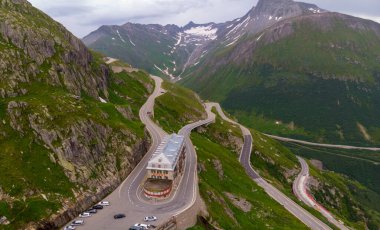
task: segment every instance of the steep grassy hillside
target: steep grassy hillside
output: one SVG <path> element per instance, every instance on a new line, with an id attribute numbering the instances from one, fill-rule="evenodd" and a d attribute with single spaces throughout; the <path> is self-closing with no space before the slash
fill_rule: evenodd
<path id="1" fill-rule="evenodd" d="M 312 188 L 311 192 L 317 200 L 340 219 L 350 226 L 356 229 L 365 229 L 365 225 L 372 229 L 376 229 L 379 225 L 379 211 L 375 204 L 379 203 L 379 195 L 358 182 L 340 174 L 329 171 L 321 171 L 314 167 L 311 167 L 311 174 L 313 177 L 310 183 Z M 298 161 L 290 150 L 279 143 L 257 132 L 254 132 L 254 143 L 251 161 L 252 165 L 258 170 L 260 174 L 278 188 L 307 209 L 316 216 L 326 221 L 319 213 L 300 202 L 295 197 L 292 192 L 292 184 L 300 169 Z M 345 163 L 339 162 L 334 164 L 342 165 Z"/>
<path id="2" fill-rule="evenodd" d="M 209 214 L 206 218 L 210 224 L 225 229 L 308 229 L 301 222 L 289 213 L 280 205 L 274 201 L 259 187 L 248 177 L 243 168 L 238 161 L 238 152 L 236 147 L 241 146 L 242 138 L 239 128 L 224 121 L 217 117 L 216 123 L 200 129 L 198 133 L 192 134 L 191 138 L 197 151 L 199 168 L 200 168 L 199 179 L 199 185 L 201 196 L 206 203 Z M 193 228 L 196 229 L 204 229 L 200 225 Z M 220 130 L 224 130 L 222 136 Z"/>
<path id="3" fill-rule="evenodd" d="M 219 46 L 208 59 L 203 61 L 184 78 L 183 84 L 199 92 L 201 96 L 220 101 L 225 108 L 239 118 L 243 123 L 261 131 L 323 142 L 346 143 L 361 145 L 369 145 L 380 144 L 380 122 L 377 118 L 380 114 L 380 55 L 380 25 L 373 22 L 334 13 L 319 14 L 299 17 L 283 21 L 257 35 L 243 37 L 231 47 Z"/>
<path id="4" fill-rule="evenodd" d="M 138 116 L 138 111 L 153 89 L 153 81 L 143 72 L 113 74 L 98 56 L 93 54 L 76 38 L 62 26 L 23 0 L 2 0 L 0 4 L 0 115 L 0 166 L 0 216 L 6 216 L 11 223 L 4 229 L 15 229 L 36 228 L 41 225 L 49 229 L 59 227 L 114 189 L 129 173 L 145 153 L 149 145 L 149 139 Z"/>
<path id="5" fill-rule="evenodd" d="M 227 229 L 260 229 L 279 228 L 285 226 L 289 229 L 300 229 L 307 228 L 305 226 L 273 200 L 247 176 L 237 159 L 240 148 L 243 142 L 240 128 L 234 125 L 229 124 L 217 116 L 215 124 L 198 128 L 198 133 L 192 135 L 192 140 L 196 148 L 199 161 L 200 175 L 200 189 L 202 197 L 206 202 L 210 216 L 206 219 L 211 223 Z M 165 83 L 164 87 L 168 90 L 166 94 L 157 98 L 155 110 L 155 117 L 167 132 L 173 132 L 178 130 L 184 125 L 192 121 L 202 119 L 204 115 L 203 108 L 198 99 L 196 94 L 190 91 L 169 83 Z M 246 213 L 239 208 L 233 205 L 226 192 L 227 192 L 245 199 L 252 204 L 252 208 Z M 195 107 L 183 106 L 190 103 L 196 103 Z M 204 229 L 200 225 L 193 228 L 195 229 Z"/>
<path id="6" fill-rule="evenodd" d="M 169 133 L 177 133 L 181 128 L 187 124 L 206 118 L 206 113 L 202 104 L 198 96 L 193 92 L 180 86 L 164 81 L 162 86 L 166 93 L 160 96 L 156 99 L 155 106 L 154 118 L 156 121 L 163 129 Z"/>
<path id="7" fill-rule="evenodd" d="M 370 229 L 377 230 L 380 226 L 380 209 L 378 205 L 380 201 L 380 196 L 359 183 L 337 173 L 326 171 L 321 171 L 312 166 L 311 167 L 311 174 L 312 178 L 310 182 L 310 186 L 311 192 L 317 201 L 333 213 L 339 216 L 343 221 L 352 223 L 352 227 L 356 229 Z"/>
<path id="8" fill-rule="evenodd" d="M 0 154 L 0 164 L 3 171 L 0 176 L 0 194 L 2 198 L 0 204 L 0 214 L 7 216 L 11 221 L 11 228 L 18 228 L 31 221 L 38 222 L 43 219 L 58 211 L 63 212 L 81 197 L 98 194 L 104 194 L 112 190 L 132 169 L 145 152 L 146 147 L 143 125 L 138 118 L 138 110 L 145 101 L 149 92 L 140 78 L 149 78 L 142 73 L 132 74 L 120 73 L 111 77 L 110 96 L 110 103 L 102 103 L 90 97 L 84 97 L 80 99 L 73 98 L 71 94 L 60 88 L 47 87 L 43 84 L 34 84 L 30 94 L 15 98 L 0 100 L 3 121 L 0 126 L 1 133 L 0 146 L 3 150 Z M 68 149 L 64 146 L 70 143 L 72 147 Z M 109 173 L 113 173 L 114 178 L 109 178 Z M 148 88 L 152 88 L 152 83 L 148 83 Z M 67 156 L 69 150 L 73 154 Z M 105 183 L 106 178 L 109 182 Z"/>
<path id="9" fill-rule="evenodd" d="M 380 153 L 378 152 L 368 151 L 333 149 L 310 146 L 305 146 L 292 143 L 283 143 L 296 154 L 311 159 L 316 159 L 322 161 L 325 168 L 329 170 L 344 174 L 358 181 L 375 192 L 380 193 L 380 176 L 378 173 L 380 170 Z"/>
<path id="10" fill-rule="evenodd" d="M 186 60 L 185 57 L 189 55 L 187 48 L 180 47 L 176 44 L 178 39 L 177 34 L 180 30 L 180 28 L 174 25 L 163 26 L 154 24 L 146 25 L 127 23 L 121 26 L 103 26 L 98 29 L 87 36 L 83 38 L 84 43 L 90 48 L 119 59 L 125 61 L 138 68 L 142 68 L 155 75 L 169 77 L 162 72 L 165 70 L 172 73 L 182 71 L 178 68 L 183 65 Z"/>

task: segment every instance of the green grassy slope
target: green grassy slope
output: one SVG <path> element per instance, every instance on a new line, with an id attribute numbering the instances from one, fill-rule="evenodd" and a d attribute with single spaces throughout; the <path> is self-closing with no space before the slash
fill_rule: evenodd
<path id="1" fill-rule="evenodd" d="M 180 57 L 182 55 L 175 53 L 174 55 L 171 51 L 178 39 L 171 35 L 162 33 L 162 30 L 168 30 L 157 25 L 148 26 L 137 24 L 129 24 L 131 23 L 121 26 L 103 26 L 92 34 L 101 34 L 96 40 L 95 42 L 87 43 L 87 41 L 93 36 L 91 34 L 82 40 L 91 48 L 109 56 L 114 57 L 129 63 L 133 66 L 144 69 L 150 73 L 160 76 L 164 76 L 165 75 L 154 66 L 156 65 L 163 70 L 166 70 L 165 66 L 172 70 L 177 67 L 172 61 L 176 61 L 177 63 L 181 62 Z"/>
<path id="2" fill-rule="evenodd" d="M 243 168 L 238 161 L 238 156 L 234 146 L 237 142 L 231 142 L 232 136 L 242 142 L 242 136 L 234 131 L 238 128 L 222 120 L 218 117 L 216 123 L 208 126 L 199 133 L 194 133 L 191 137 L 197 151 L 199 168 L 201 169 L 199 176 L 199 186 L 201 195 L 206 204 L 209 215 L 206 219 L 215 226 L 218 226 L 224 229 L 308 229 L 301 222 L 289 213 L 280 205 L 273 200 L 259 187 L 248 177 Z M 244 199 L 252 205 L 251 209 L 246 212 L 233 204 L 226 194 L 227 193 L 232 194 L 240 199 Z M 220 136 L 220 130 L 224 130 L 224 136 Z M 203 229 L 200 225 L 193 229 Z M 220 174 L 221 170 L 224 173 Z"/>
<path id="3" fill-rule="evenodd" d="M 311 146 L 305 146 L 292 143 L 283 143 L 291 150 L 298 155 L 303 156 L 307 158 L 317 159 L 323 162 L 324 167 L 329 170 L 344 174 L 358 181 L 372 190 L 380 194 L 380 177 L 378 173 L 380 169 L 380 152 L 367 151 L 335 149 L 324 148 Z"/>
<path id="4" fill-rule="evenodd" d="M 138 116 L 139 109 L 153 90 L 153 81 L 143 72 L 112 74 L 101 58 L 101 55 L 91 52 L 76 38 L 62 26 L 24 0 L 2 0 L 0 4 L 1 29 L 0 36 L 0 166 L 0 216 L 6 216 L 11 223 L 7 226 L 0 226 L 6 229 L 16 229 L 35 228 L 77 204 L 80 199 L 104 195 L 125 178 L 142 155 L 148 140 Z M 106 99 L 108 103 L 102 103 L 99 97 Z"/>
<path id="5" fill-rule="evenodd" d="M 87 190 L 86 181 L 95 180 L 100 176 L 94 159 L 95 168 L 88 168 L 90 174 L 88 178 L 84 178 L 78 173 L 76 183 L 69 179 L 67 173 L 77 167 L 76 163 L 67 161 L 55 153 L 36 137 L 29 125 L 28 118 L 35 114 L 40 114 L 39 119 L 45 129 L 52 130 L 64 130 L 78 122 L 90 122 L 97 125 L 111 128 L 115 136 L 128 143 L 132 146 L 144 137 L 143 124 L 139 121 L 138 114 L 139 109 L 145 101 L 152 88 L 153 84 L 147 75 L 140 72 L 131 74 L 123 73 L 112 75 L 110 81 L 110 103 L 102 103 L 90 97 L 84 97 L 78 100 L 62 88 L 55 88 L 39 83 L 34 84 L 27 88 L 31 93 L 21 97 L 5 99 L 0 99 L 0 112 L 3 116 L 0 126 L 0 149 L 0 167 L 4 170 L 0 175 L 0 194 L 4 196 L 0 202 L 0 216 L 5 215 L 12 223 L 7 229 L 21 228 L 26 224 L 39 221 L 58 211 L 64 202 L 74 203 L 76 199 L 72 191 L 80 194 L 81 189 Z M 21 133 L 15 130 L 10 126 L 10 118 L 7 113 L 7 104 L 11 101 L 28 103 L 27 110 L 22 110 L 21 124 L 23 128 Z M 114 159 L 123 158 L 122 153 L 109 144 L 109 151 L 114 151 Z M 117 108 L 123 108 L 130 113 L 128 119 L 120 113 Z M 118 170 L 128 170 L 126 165 L 116 165 Z M 93 139 L 92 148 L 98 148 L 96 137 Z M 53 144 L 58 148 L 62 140 L 57 139 Z M 131 134 L 134 139 L 124 136 L 122 132 Z M 102 156 L 98 159 L 107 162 L 108 157 Z M 47 197 L 46 201 L 42 194 Z"/>
<path id="6" fill-rule="evenodd" d="M 380 122 L 377 118 L 380 114 L 380 69 L 379 62 L 380 40 L 379 25 L 361 20 L 330 13 L 321 17 L 303 18 L 281 24 L 265 31 L 262 37 L 257 41 L 257 36 L 243 38 L 233 47 L 219 47 L 209 59 L 191 71 L 182 83 L 198 92 L 203 97 L 220 101 L 224 108 L 235 115 L 245 124 L 260 131 L 316 141 L 338 143 L 347 143 L 359 145 L 380 145 Z M 285 31 L 283 36 L 279 31 Z"/>
<path id="7" fill-rule="evenodd" d="M 340 219 L 350 226 L 356 229 L 365 229 L 365 224 L 373 230 L 380 224 L 378 217 L 379 213 L 375 204 L 379 202 L 379 195 L 358 182 L 340 174 L 329 171 L 321 171 L 311 166 L 311 175 L 318 180 L 312 184 L 316 185 L 311 191 L 317 201 L 323 205 Z M 300 169 L 298 161 L 293 153 L 294 148 L 287 148 L 280 143 L 265 136 L 257 132 L 253 132 L 254 143 L 251 161 L 252 165 L 257 169 L 261 175 L 286 194 L 316 216 L 327 223 L 326 219 L 316 211 L 308 207 L 297 199 L 292 192 L 292 184 Z M 338 165 L 344 165 L 344 162 L 334 163 Z M 355 170 L 353 165 L 351 170 Z"/>
<path id="8" fill-rule="evenodd" d="M 168 133 L 177 132 L 185 125 L 206 118 L 206 113 L 202 104 L 198 96 L 193 92 L 180 86 L 164 81 L 162 86 L 167 92 L 156 99 L 155 104 L 155 114 L 154 112 L 156 122 Z"/>
<path id="9" fill-rule="evenodd" d="M 201 170 L 200 175 L 200 190 L 202 197 L 206 202 L 208 210 L 210 214 L 208 221 L 213 224 L 217 224 L 225 229 L 259 229 L 282 228 L 286 225 L 286 229 L 307 229 L 304 225 L 273 200 L 247 176 L 237 159 L 237 154 L 243 142 L 240 128 L 235 125 L 232 125 L 217 116 L 215 123 L 206 127 L 202 127 L 197 129 L 199 133 L 192 134 L 192 140 L 195 145 Z M 175 85 L 165 82 L 164 87 L 168 92 L 156 99 L 155 114 L 155 118 L 166 131 L 171 132 L 177 131 L 183 126 L 192 121 L 202 119 L 205 114 L 202 106 L 197 98 L 196 94 L 191 91 Z M 246 199 L 252 204 L 252 209 L 247 213 L 245 213 L 233 205 L 223 192 L 228 192 Z M 220 179 L 218 173 L 215 169 L 215 160 L 219 161 L 223 169 L 223 179 Z M 194 226 L 195 229 L 203 228 L 200 226 Z M 235 217 L 239 224 L 233 220 Z"/>
<path id="10" fill-rule="evenodd" d="M 316 178 L 319 184 L 312 183 L 311 188 L 311 192 L 317 201 L 346 223 L 349 222 L 354 229 L 378 229 L 380 225 L 380 209 L 378 205 L 380 201 L 380 196 L 359 183 L 337 173 L 326 171 L 320 171 L 311 165 L 310 169 L 310 173 L 314 180 Z"/>

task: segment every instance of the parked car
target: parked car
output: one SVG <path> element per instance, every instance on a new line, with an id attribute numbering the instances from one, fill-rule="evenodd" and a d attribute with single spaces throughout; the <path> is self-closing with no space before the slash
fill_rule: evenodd
<path id="1" fill-rule="evenodd" d="M 143 229 L 145 228 L 136 226 L 132 226 L 128 229 L 131 230 L 145 230 Z"/>
<path id="2" fill-rule="evenodd" d="M 121 213 L 114 215 L 114 219 L 119 219 L 127 217 L 124 215 L 126 214 Z"/>
<path id="3" fill-rule="evenodd" d="M 83 225 L 84 224 L 84 220 L 76 220 L 72 222 L 71 225 L 76 226 Z"/>
<path id="4" fill-rule="evenodd" d="M 133 226 L 140 227 L 142 227 L 144 229 L 148 229 L 149 227 L 149 225 L 137 223 Z"/>
<path id="5" fill-rule="evenodd" d="M 98 203 L 98 205 L 107 206 L 108 206 L 111 204 L 107 201 L 102 201 Z"/>
<path id="6" fill-rule="evenodd" d="M 148 216 L 144 218 L 144 221 L 148 222 L 149 221 L 156 221 L 157 219 L 157 217 L 153 216 Z"/>
<path id="7" fill-rule="evenodd" d="M 97 210 L 95 209 L 90 209 L 85 212 L 87 212 L 91 214 L 93 214 L 97 213 Z"/>
<path id="8" fill-rule="evenodd" d="M 104 208 L 103 205 L 102 205 L 96 204 L 98 205 L 95 205 L 91 208 L 94 209 L 103 209 Z"/>
<path id="9" fill-rule="evenodd" d="M 67 225 L 69 226 L 64 227 L 64 230 L 75 230 L 76 228 L 76 227 L 72 225 Z"/>
<path id="10" fill-rule="evenodd" d="M 88 212 L 84 212 L 80 214 L 79 217 L 84 218 L 93 216 Z"/>

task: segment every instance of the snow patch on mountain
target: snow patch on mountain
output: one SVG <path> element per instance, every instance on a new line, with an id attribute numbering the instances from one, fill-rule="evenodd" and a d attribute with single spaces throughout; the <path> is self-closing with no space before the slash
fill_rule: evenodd
<path id="1" fill-rule="evenodd" d="M 235 37 L 232 42 L 231 42 L 224 47 L 226 47 L 230 46 L 234 44 L 240 39 L 241 35 L 240 35 L 236 37 Z"/>
<path id="2" fill-rule="evenodd" d="M 212 28 L 211 24 L 210 26 L 201 26 L 193 27 L 189 29 L 184 31 L 184 33 L 189 34 L 195 36 L 203 37 L 211 40 L 215 40 L 217 37 L 216 32 L 217 34 L 218 29 L 216 28 Z"/>
<path id="3" fill-rule="evenodd" d="M 181 42 L 183 33 L 182 35 L 182 33 L 178 33 L 178 38 L 176 43 L 175 46 L 178 46 Z"/>
<path id="4" fill-rule="evenodd" d="M 136 46 L 135 43 L 134 44 L 128 35 L 129 41 L 133 46 Z"/>
<path id="5" fill-rule="evenodd" d="M 120 30 L 116 30 L 117 33 L 120 39 L 123 43 L 127 43 L 126 42 L 121 35 L 119 31 Z M 134 44 L 128 35 L 127 34 L 130 43 L 134 46 L 136 46 L 135 43 Z"/>
<path id="6" fill-rule="evenodd" d="M 227 37 L 231 34 L 235 32 L 241 27 L 243 26 L 247 26 L 248 23 L 251 18 L 248 16 L 246 19 L 238 24 L 226 34 Z"/>
<path id="7" fill-rule="evenodd" d="M 309 8 L 308 10 L 314 13 L 314 14 L 319 13 L 321 13 L 321 10 L 319 9 Z"/>
<path id="8" fill-rule="evenodd" d="M 126 42 L 122 37 L 119 31 L 120 30 L 116 30 L 117 33 L 119 37 L 122 42 L 126 43 Z"/>
<path id="9" fill-rule="evenodd" d="M 162 69 L 155 64 L 154 63 L 154 67 L 159 70 L 159 71 L 167 76 L 168 76 L 172 79 L 170 80 L 174 80 L 176 78 L 169 72 L 169 68 L 165 65 L 163 66 L 165 66 L 165 70 Z"/>
<path id="10" fill-rule="evenodd" d="M 263 32 L 256 40 L 257 41 L 259 41 L 264 34 Z"/>

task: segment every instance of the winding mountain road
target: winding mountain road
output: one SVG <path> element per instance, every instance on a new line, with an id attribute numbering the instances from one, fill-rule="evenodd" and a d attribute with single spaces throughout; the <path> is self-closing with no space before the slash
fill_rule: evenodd
<path id="1" fill-rule="evenodd" d="M 226 116 L 218 103 L 208 103 L 208 107 L 209 106 L 215 107 L 220 115 L 223 119 L 240 127 L 244 136 L 244 144 L 240 156 L 239 160 L 246 172 L 258 185 L 264 189 L 266 193 L 279 203 L 286 209 L 306 225 L 314 230 L 326 230 L 331 228 L 303 208 L 285 195 L 272 185 L 266 181 L 253 169 L 251 165 L 250 160 L 252 149 L 252 136 L 249 130 L 245 127 L 235 121 L 231 120 Z"/>
<path id="2" fill-rule="evenodd" d="M 207 119 L 195 122 L 184 127 L 178 132 L 186 137 L 186 149 L 185 168 L 184 173 L 179 183 L 178 187 L 168 199 L 164 201 L 156 201 L 146 199 L 143 194 L 142 187 L 145 175 L 145 168 L 151 156 L 166 134 L 150 117 L 153 116 L 155 98 L 163 94 L 163 91 L 161 87 L 162 79 L 154 76 L 150 76 L 154 79 L 156 87 L 154 91 L 140 110 L 139 114 L 141 120 L 145 125 L 151 136 L 152 140 L 152 144 L 149 150 L 143 158 L 130 174 L 118 188 L 104 199 L 110 202 L 111 205 L 106 207 L 91 217 L 85 219 L 85 224 L 77 229 L 101 229 L 124 230 L 137 223 L 142 222 L 145 216 L 153 215 L 159 218 L 154 224 L 159 225 L 167 221 L 172 217 L 180 214 L 193 206 L 196 200 L 198 188 L 197 167 L 197 159 L 195 150 L 190 140 L 189 135 L 194 128 L 213 122 L 216 116 L 211 111 L 211 107 L 206 106 L 207 115 Z M 118 213 L 124 213 L 126 218 L 114 220 L 113 216 Z"/>
<path id="3" fill-rule="evenodd" d="M 267 136 L 274 139 L 281 141 L 288 142 L 292 142 L 306 145 L 322 147 L 335 148 L 341 149 L 356 150 L 361 150 L 376 151 L 380 151 L 380 148 L 378 147 L 360 147 L 356 146 L 340 145 L 328 144 L 311 142 L 300 140 L 293 139 L 289 138 L 282 137 L 268 134 L 264 134 Z"/>
<path id="4" fill-rule="evenodd" d="M 302 158 L 297 156 L 298 159 L 301 165 L 301 171 L 300 173 L 295 180 L 293 184 L 293 191 L 297 197 L 298 198 L 303 202 L 309 206 L 314 208 L 327 218 L 329 222 L 330 222 L 340 229 L 344 230 L 348 230 L 348 228 L 342 223 L 334 218 L 334 216 L 321 205 L 314 200 L 307 190 L 307 181 L 309 177 L 309 167 L 306 161 Z"/>

